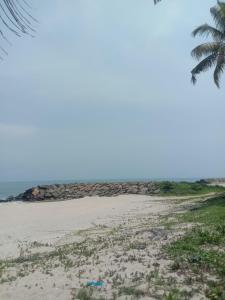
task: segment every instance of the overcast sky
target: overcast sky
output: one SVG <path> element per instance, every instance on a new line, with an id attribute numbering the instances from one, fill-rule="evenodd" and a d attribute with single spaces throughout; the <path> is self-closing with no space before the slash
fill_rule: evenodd
<path id="1" fill-rule="evenodd" d="M 203 40 L 192 38 L 190 34 L 194 27 L 206 22 L 211 22 L 209 8 L 217 1 L 193 0 L 165 0 L 155 7 L 151 0 L 34 0 L 30 0 L 34 7 L 32 12 L 39 21 L 36 37 L 20 39 L 10 36 L 13 47 L 5 46 L 10 54 L 0 65 L 0 181 L 27 180 L 72 179 L 170 178 L 225 176 L 225 76 L 220 91 L 216 88 L 212 81 L 212 72 L 200 76 L 197 86 L 193 87 L 190 83 L 190 71 L 195 63 L 190 56 L 190 50 Z"/>

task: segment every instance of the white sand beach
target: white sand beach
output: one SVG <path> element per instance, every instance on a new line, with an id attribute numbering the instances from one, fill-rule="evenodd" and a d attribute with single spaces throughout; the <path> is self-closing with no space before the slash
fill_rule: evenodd
<path id="1" fill-rule="evenodd" d="M 0 300 L 63 300 L 86 299 L 134 299 L 131 297 L 118 294 L 118 286 L 124 286 L 138 284 L 138 288 L 144 296 L 140 299 L 157 299 L 151 296 L 157 293 L 159 299 L 162 288 L 155 291 L 155 287 L 146 282 L 147 274 L 162 274 L 167 279 L 171 261 L 162 255 L 162 248 L 171 240 L 182 234 L 182 227 L 172 232 L 162 226 L 160 217 L 167 216 L 172 212 L 184 210 L 186 205 L 191 206 L 190 196 L 185 204 L 185 198 L 128 195 L 112 197 L 88 197 L 80 199 L 56 202 L 10 203 L 0 205 Z M 94 294 L 88 298 L 78 296 L 89 280 L 104 280 L 104 287 L 91 290 Z M 180 279 L 174 274 L 169 273 L 179 283 Z M 163 294 L 167 291 L 167 287 L 163 287 Z M 182 282 L 182 288 L 186 287 Z"/>
<path id="2" fill-rule="evenodd" d="M 55 202 L 36 202 L 32 203 L 18 202 L 4 204 L 0 205 L 0 258 L 9 258 L 17 256 L 19 253 L 18 244 L 20 243 L 37 241 L 43 243 L 49 243 L 53 244 L 60 243 L 66 236 L 75 231 L 92 227 L 101 224 L 113 226 L 123 221 L 123 219 L 147 213 L 155 214 L 167 211 L 170 206 L 163 197 L 126 195 L 114 197 L 88 197 L 79 199 Z"/>

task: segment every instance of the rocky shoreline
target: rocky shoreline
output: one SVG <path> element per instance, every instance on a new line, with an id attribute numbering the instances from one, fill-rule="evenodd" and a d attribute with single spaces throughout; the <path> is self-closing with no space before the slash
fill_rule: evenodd
<path id="1" fill-rule="evenodd" d="M 110 182 L 104 183 L 77 183 L 63 184 L 41 185 L 31 188 L 22 193 L 17 196 L 11 196 L 4 200 L 0 199 L 0 203 L 3 203 L 15 201 L 49 201 L 62 200 L 77 199 L 85 197 L 97 196 L 102 197 L 102 196 L 109 197 L 121 195 L 131 194 L 142 195 L 159 195 L 162 187 L 161 182 L 152 181 L 144 182 Z M 204 185 L 225 185 L 225 179 L 216 179 L 203 179 L 195 182 Z"/>
<path id="2" fill-rule="evenodd" d="M 202 180 L 205 181 L 206 184 L 225 184 L 225 178 L 212 178 L 210 179 L 206 179 Z"/>
<path id="3" fill-rule="evenodd" d="M 129 182 L 125 183 L 93 183 L 95 184 L 88 183 L 60 184 L 39 186 L 29 189 L 15 198 L 15 200 L 30 201 L 58 200 L 77 199 L 89 196 L 110 197 L 114 196 L 130 194 L 145 195 L 154 195 L 159 194 L 160 190 L 158 184 L 153 182 Z"/>
<path id="4" fill-rule="evenodd" d="M 63 184 L 45 185 L 34 187 L 15 197 L 9 197 L 6 201 L 41 201 L 62 200 L 77 199 L 82 198 L 88 196 L 97 196 L 101 197 L 104 196 L 108 197 L 122 195 L 130 194 L 145 195 L 156 195 L 160 193 L 159 183 L 148 181 L 150 182 L 143 182 L 109 183 L 85 183 Z"/>

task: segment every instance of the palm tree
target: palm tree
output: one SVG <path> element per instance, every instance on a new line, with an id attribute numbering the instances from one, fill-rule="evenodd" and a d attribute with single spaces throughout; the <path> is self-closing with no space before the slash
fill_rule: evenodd
<path id="1" fill-rule="evenodd" d="M 214 81 L 218 88 L 220 87 L 220 79 L 223 72 L 225 68 L 225 2 L 218 1 L 216 6 L 212 7 L 210 11 L 215 23 L 215 28 L 207 24 L 204 24 L 196 28 L 192 33 L 194 37 L 198 35 L 200 36 L 211 37 L 213 41 L 206 43 L 200 45 L 193 49 L 191 53 L 193 57 L 198 60 L 201 60 L 195 68 L 191 71 L 192 75 L 192 83 L 195 84 L 196 82 L 196 75 L 202 72 L 206 71 L 212 67 L 215 67 L 214 72 Z"/>
<path id="2" fill-rule="evenodd" d="M 2 22 L 2 26 L 0 26 L 0 38 L 3 40 L 8 42 L 8 41 L 5 34 L 5 30 L 11 31 L 19 37 L 24 34 L 27 34 L 32 36 L 35 30 L 34 29 L 32 25 L 33 21 L 36 21 L 29 12 L 30 8 L 30 7 L 29 3 L 25 0 L 0 0 L 0 21 Z M 0 49 L 6 54 L 8 53 L 0 45 Z M 1 55 L 0 58 L 2 58 Z"/>

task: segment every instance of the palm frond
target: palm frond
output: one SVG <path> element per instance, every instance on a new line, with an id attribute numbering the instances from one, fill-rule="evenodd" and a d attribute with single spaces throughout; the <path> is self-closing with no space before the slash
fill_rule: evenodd
<path id="1" fill-rule="evenodd" d="M 225 54 L 224 50 L 220 52 L 218 56 L 216 66 L 214 72 L 214 81 L 218 88 L 220 88 L 220 79 L 223 72 L 225 68 Z"/>
<path id="2" fill-rule="evenodd" d="M 195 29 L 192 33 L 192 34 L 195 38 L 197 35 L 207 37 L 210 35 L 211 35 L 214 40 L 220 40 L 225 38 L 224 33 L 217 29 L 207 24 L 203 24 Z"/>
<path id="3" fill-rule="evenodd" d="M 2 24 L 2 27 L 0 24 L 0 38 L 5 41 L 9 41 L 7 39 L 7 31 L 9 31 L 20 37 L 24 34 L 27 35 L 33 36 L 33 35 L 35 31 L 33 25 L 36 21 L 32 16 L 29 11 L 31 7 L 30 7 L 29 3 L 24 0 L 0 0 L 0 20 Z M 0 47 L 1 50 L 5 51 L 4 47 Z"/>
<path id="4" fill-rule="evenodd" d="M 192 50 L 191 54 L 195 59 L 199 60 L 206 56 L 191 72 L 192 76 L 191 80 L 194 85 L 197 79 L 196 75 L 207 70 L 215 65 L 214 76 L 214 81 L 218 88 L 220 85 L 220 79 L 221 75 L 225 69 L 225 2 L 217 0 L 217 5 L 211 8 L 210 11 L 216 25 L 217 26 L 213 27 L 207 24 L 202 25 L 196 28 L 192 33 L 194 37 L 198 35 L 206 37 L 211 36 L 214 41 L 206 43 L 200 45 L 196 47 Z"/>
<path id="5" fill-rule="evenodd" d="M 216 28 L 223 33 L 225 33 L 225 3 L 220 1 L 217 1 L 217 6 L 212 7 L 210 10 L 212 16 L 216 25 Z"/>
<path id="6" fill-rule="evenodd" d="M 217 56 L 215 54 L 211 54 L 200 62 L 191 72 L 192 76 L 191 80 L 194 85 L 196 82 L 196 75 L 202 72 L 204 72 L 206 71 L 214 65 L 215 65 Z"/>
<path id="7" fill-rule="evenodd" d="M 203 56 L 207 56 L 211 54 L 215 53 L 219 50 L 222 45 L 218 42 L 213 42 L 209 43 L 205 43 L 198 46 L 192 50 L 191 54 L 195 59 L 200 60 Z"/>

